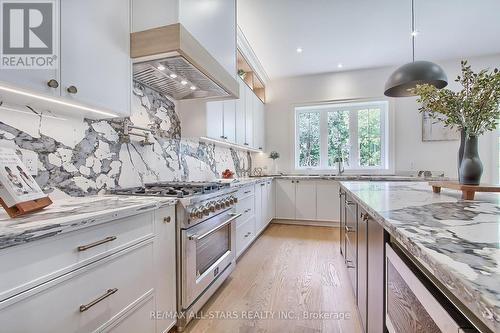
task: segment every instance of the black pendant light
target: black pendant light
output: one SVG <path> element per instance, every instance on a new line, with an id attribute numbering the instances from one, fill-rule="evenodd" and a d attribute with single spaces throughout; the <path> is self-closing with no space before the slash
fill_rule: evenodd
<path id="1" fill-rule="evenodd" d="M 412 32 L 412 62 L 404 65 L 396 69 L 391 75 L 385 85 L 385 90 L 384 95 L 391 97 L 402 97 L 415 96 L 410 90 L 420 84 L 430 84 L 439 89 L 444 88 L 448 84 L 446 75 L 443 69 L 437 64 L 427 61 L 415 61 L 415 39 L 416 35 L 415 22 L 415 13 L 414 0 L 411 0 Z"/>

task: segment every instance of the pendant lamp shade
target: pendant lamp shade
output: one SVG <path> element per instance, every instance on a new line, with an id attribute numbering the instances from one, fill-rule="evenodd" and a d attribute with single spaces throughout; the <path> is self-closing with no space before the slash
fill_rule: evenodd
<path id="1" fill-rule="evenodd" d="M 410 90 L 420 84 L 430 84 L 439 89 L 446 87 L 448 83 L 446 74 L 440 66 L 434 63 L 427 61 L 413 61 L 415 62 L 408 63 L 396 69 L 386 82 L 384 94 L 390 97 L 402 97 L 415 96 Z"/>
<path id="2" fill-rule="evenodd" d="M 415 23 L 415 0 L 411 0 L 411 25 L 412 47 L 412 62 L 404 65 L 396 69 L 391 75 L 385 84 L 384 95 L 391 97 L 406 97 L 416 95 L 410 91 L 418 85 L 425 84 L 429 84 L 434 86 L 439 89 L 446 87 L 448 83 L 446 74 L 440 66 L 434 63 L 427 61 L 415 61 L 415 37 L 417 34 Z"/>

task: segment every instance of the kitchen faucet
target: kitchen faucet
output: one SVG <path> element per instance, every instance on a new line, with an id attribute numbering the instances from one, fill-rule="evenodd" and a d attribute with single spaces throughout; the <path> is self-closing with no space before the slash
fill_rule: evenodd
<path id="1" fill-rule="evenodd" d="M 339 146 L 337 158 L 336 159 L 338 175 L 342 175 L 344 172 L 343 159 L 342 154 L 342 150 Z"/>

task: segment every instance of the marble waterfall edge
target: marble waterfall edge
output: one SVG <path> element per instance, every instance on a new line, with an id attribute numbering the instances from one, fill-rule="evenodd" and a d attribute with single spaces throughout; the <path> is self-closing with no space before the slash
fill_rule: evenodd
<path id="1" fill-rule="evenodd" d="M 252 161 L 250 153 L 181 138 L 181 124 L 173 102 L 154 91 L 138 83 L 134 83 L 132 101 L 130 122 L 138 126 L 151 128 L 155 131 L 150 140 L 152 144 L 143 146 L 135 137 L 130 143 L 122 143 L 120 139 L 121 123 L 125 119 L 101 120 L 82 119 L 77 125 L 82 130 L 81 138 L 69 143 L 57 138 L 57 131 L 77 131 L 71 122 L 67 124 L 63 121 L 54 124 L 52 119 L 43 117 L 38 113 L 34 113 L 29 122 L 21 121 L 4 121 L 4 116 L 0 121 L 0 145 L 18 150 L 29 150 L 38 154 L 38 173 L 36 180 L 45 192 L 49 193 L 55 190 L 61 191 L 71 196 L 83 196 L 102 193 L 109 189 L 119 187 L 138 186 L 145 182 L 172 180 L 203 180 L 219 178 L 222 171 L 227 168 L 234 170 L 240 176 L 251 169 Z"/>

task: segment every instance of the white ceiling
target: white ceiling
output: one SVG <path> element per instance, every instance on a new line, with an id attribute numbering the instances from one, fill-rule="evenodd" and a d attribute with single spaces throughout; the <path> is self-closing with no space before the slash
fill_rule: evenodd
<path id="1" fill-rule="evenodd" d="M 282 77 L 342 70 L 347 70 L 403 64 L 411 60 L 410 16 L 410 0 L 238 0 L 238 23 L 264 68 L 271 79 Z M 416 22 L 419 33 L 416 40 L 416 59 L 437 61 L 447 59 L 465 58 L 480 55 L 500 53 L 500 0 L 416 0 Z M 303 48 L 303 54 L 296 53 L 297 46 Z M 338 69 L 338 63 L 342 63 L 344 68 Z"/>

